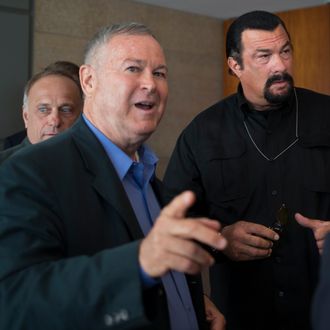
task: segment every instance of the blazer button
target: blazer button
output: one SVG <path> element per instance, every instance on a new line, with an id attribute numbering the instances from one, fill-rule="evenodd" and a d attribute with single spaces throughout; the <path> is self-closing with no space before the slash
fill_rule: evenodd
<path id="1" fill-rule="evenodd" d="M 111 314 L 105 314 L 104 317 L 104 322 L 107 327 L 111 327 L 111 326 L 119 324 L 124 322 L 128 320 L 129 318 L 129 314 L 127 310 L 126 309 L 122 309 L 118 311 Z"/>

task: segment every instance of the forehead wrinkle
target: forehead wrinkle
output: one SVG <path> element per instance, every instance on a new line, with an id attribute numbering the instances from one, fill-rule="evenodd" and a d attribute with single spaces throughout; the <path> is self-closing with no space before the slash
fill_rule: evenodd
<path id="1" fill-rule="evenodd" d="M 146 63 L 146 61 L 144 60 L 139 59 L 135 58 L 127 58 L 123 61 L 124 63 L 131 62 L 136 63 L 140 65 L 145 65 Z"/>
<path id="2" fill-rule="evenodd" d="M 105 47 L 109 55 L 114 58 L 122 58 L 124 62 L 124 60 L 131 60 L 136 61 L 140 59 L 135 56 L 136 51 L 142 51 L 143 54 L 148 57 L 150 56 L 150 50 L 147 48 L 143 49 L 140 44 L 139 46 L 140 40 L 138 39 L 143 39 L 151 41 L 155 43 L 154 45 L 151 45 L 152 51 L 152 55 L 155 55 L 155 50 L 154 46 L 159 47 L 159 53 L 157 52 L 157 56 L 161 56 L 165 59 L 164 55 L 163 50 L 157 41 L 153 38 L 147 35 L 118 35 L 110 39 Z"/>
<path id="3" fill-rule="evenodd" d="M 242 41 L 243 39 L 243 44 L 246 48 L 246 44 L 248 43 L 257 50 L 263 49 L 264 50 L 268 50 L 274 48 L 274 45 L 278 44 L 281 40 L 284 40 L 285 44 L 286 45 L 291 43 L 287 34 L 284 30 L 280 30 L 276 29 L 273 31 L 255 30 L 250 29 L 244 31 Z M 253 32 L 251 33 L 244 33 L 246 32 Z M 283 47 L 284 45 L 280 46 Z"/>

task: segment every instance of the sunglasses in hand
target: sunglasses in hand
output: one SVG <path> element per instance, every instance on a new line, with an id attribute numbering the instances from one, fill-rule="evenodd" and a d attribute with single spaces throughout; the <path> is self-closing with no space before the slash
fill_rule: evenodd
<path id="1" fill-rule="evenodd" d="M 284 203 L 283 203 L 279 210 L 277 211 L 276 220 L 270 227 L 270 229 L 271 229 L 278 233 L 282 233 L 285 227 L 288 223 L 289 219 L 289 214 L 288 209 Z"/>

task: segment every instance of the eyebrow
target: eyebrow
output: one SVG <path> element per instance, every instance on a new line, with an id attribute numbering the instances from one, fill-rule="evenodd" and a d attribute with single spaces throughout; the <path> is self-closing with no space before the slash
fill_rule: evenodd
<path id="1" fill-rule="evenodd" d="M 70 106 L 70 107 L 74 106 L 75 103 L 72 101 L 65 100 L 67 101 L 64 102 L 59 104 L 60 107 L 66 106 Z M 47 107 L 51 106 L 51 103 L 47 103 L 43 102 L 41 103 L 37 103 L 37 107 Z"/>
<path id="2" fill-rule="evenodd" d="M 268 48 L 262 49 L 264 48 L 260 48 L 255 50 L 257 51 L 255 52 L 262 52 L 267 53 L 265 52 L 269 52 L 272 51 Z M 281 48 L 281 50 L 287 47 L 287 46 L 291 46 L 289 47 L 293 48 L 292 43 L 289 41 L 287 41 Z"/>
<path id="3" fill-rule="evenodd" d="M 74 104 L 74 102 L 70 102 L 66 101 L 66 102 L 60 104 L 60 106 L 73 106 Z"/>
<path id="4" fill-rule="evenodd" d="M 145 66 L 146 61 L 133 58 L 128 58 L 126 59 L 125 59 L 123 63 L 126 64 L 128 62 L 132 62 L 143 66 L 144 64 Z M 168 71 L 168 67 L 164 64 L 160 64 L 159 66 L 155 68 L 155 70 L 164 69 L 167 73 Z"/>
<path id="5" fill-rule="evenodd" d="M 288 46 L 290 46 L 293 50 L 293 46 L 291 42 L 292 41 L 287 41 L 282 47 L 281 49 L 283 49 L 287 47 Z"/>
<path id="6" fill-rule="evenodd" d="M 157 67 L 156 70 L 160 70 L 158 69 L 165 70 L 167 74 L 168 72 L 169 71 L 167 66 L 165 65 L 161 65 Z"/>

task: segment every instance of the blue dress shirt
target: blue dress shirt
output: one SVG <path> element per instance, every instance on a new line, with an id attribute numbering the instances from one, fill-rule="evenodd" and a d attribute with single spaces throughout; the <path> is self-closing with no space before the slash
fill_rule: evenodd
<path id="1" fill-rule="evenodd" d="M 147 235 L 160 212 L 160 207 L 150 183 L 155 175 L 155 170 L 158 159 L 156 156 L 147 146 L 143 145 L 138 149 L 139 158 L 139 162 L 134 161 L 117 146 L 113 143 L 100 131 L 83 115 L 84 120 L 88 126 L 102 144 L 116 171 L 120 179 L 127 194 L 144 235 Z M 198 324 L 187 282 L 183 273 L 172 271 L 161 277 L 167 297 L 171 326 L 171 330 L 198 330 Z M 148 276 L 141 268 L 141 278 L 145 286 L 155 285 L 158 281 Z"/>

